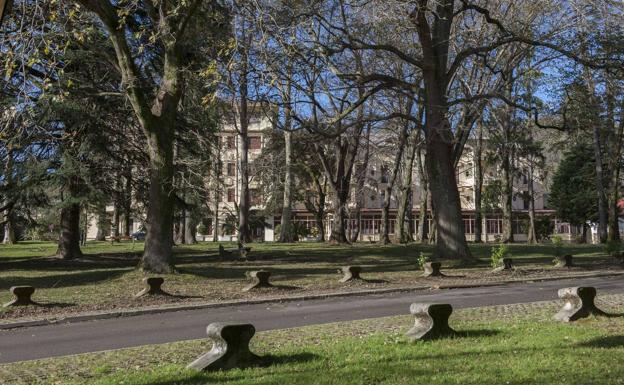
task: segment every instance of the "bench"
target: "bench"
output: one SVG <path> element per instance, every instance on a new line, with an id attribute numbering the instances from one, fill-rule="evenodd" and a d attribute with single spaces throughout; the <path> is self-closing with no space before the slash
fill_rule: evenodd
<path id="1" fill-rule="evenodd" d="M 439 262 L 426 262 L 423 266 L 424 271 L 423 276 L 426 277 L 442 277 L 445 275 L 440 271 L 441 267 L 441 263 Z"/>
<path id="2" fill-rule="evenodd" d="M 458 333 L 450 327 L 448 321 L 453 309 L 450 304 L 413 303 L 410 307 L 410 312 L 415 318 L 414 326 L 405 334 L 411 341 L 424 340 L 430 340 L 453 336 Z"/>
<path id="3" fill-rule="evenodd" d="M 338 272 L 343 274 L 343 277 L 338 282 L 345 283 L 349 281 L 360 280 L 361 280 L 360 274 L 362 270 L 363 269 L 359 266 L 345 266 L 338 270 Z"/>
<path id="4" fill-rule="evenodd" d="M 161 287 L 164 282 L 164 278 L 160 277 L 147 277 L 142 280 L 145 286 L 145 288 L 141 291 L 135 295 L 135 298 L 144 297 L 142 296 L 163 295 L 169 296 L 172 295 L 167 292 L 163 291 Z"/>
<path id="5" fill-rule="evenodd" d="M 246 273 L 246 276 L 252 279 L 252 283 L 245 287 L 242 291 L 247 291 L 254 290 L 260 288 L 269 288 L 274 286 L 268 281 L 271 275 L 271 271 L 260 270 L 258 271 L 251 271 Z"/>
<path id="6" fill-rule="evenodd" d="M 595 306 L 595 299 L 597 292 L 594 287 L 570 287 L 561 289 L 558 292 L 558 297 L 564 300 L 564 304 L 560 311 L 554 316 L 555 320 L 563 322 L 571 322 L 594 315 L 595 316 L 605 315 L 607 314 Z"/>
<path id="7" fill-rule="evenodd" d="M 9 290 L 14 297 L 11 301 L 3 305 L 3 307 L 23 306 L 32 305 L 37 305 L 31 298 L 35 291 L 35 288 L 32 286 L 12 286 Z"/>
<path id="8" fill-rule="evenodd" d="M 247 259 L 249 254 L 251 251 L 251 247 L 246 247 L 239 243 L 239 247 L 237 248 L 225 249 L 220 243 L 219 248 L 219 257 L 222 259 L 232 259 L 233 255 L 238 254 L 242 258 Z"/>
<path id="9" fill-rule="evenodd" d="M 514 268 L 513 262 L 512 258 L 502 258 L 500 262 L 500 265 L 493 270 L 493 272 L 500 272 L 504 271 L 513 270 Z"/>
<path id="10" fill-rule="evenodd" d="M 563 255 L 565 256 L 560 256 L 556 257 L 556 262 L 555 267 L 561 268 L 565 267 L 567 268 L 574 267 L 573 259 L 573 255 Z"/>
<path id="11" fill-rule="evenodd" d="M 250 351 L 249 344 L 255 333 L 255 327 L 251 324 L 212 323 L 208 326 L 206 330 L 208 338 L 212 343 L 212 347 L 210 351 L 201 356 L 187 366 L 188 369 L 192 369 L 200 371 L 226 370 L 236 368 L 245 368 L 262 364 L 263 359 Z"/>

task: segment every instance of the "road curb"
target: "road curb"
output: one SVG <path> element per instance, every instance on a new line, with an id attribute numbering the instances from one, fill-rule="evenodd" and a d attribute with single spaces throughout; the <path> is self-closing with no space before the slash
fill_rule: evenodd
<path id="1" fill-rule="evenodd" d="M 410 286 L 382 289 L 363 290 L 348 292 L 336 292 L 306 295 L 287 297 L 273 297 L 258 299 L 221 302 L 210 302 L 167 306 L 155 308 L 143 308 L 92 313 L 85 313 L 64 317 L 13 322 L 0 324 L 0 330 L 4 330 L 60 324 L 110 319 L 115 318 L 184 311 L 226 307 L 230 306 L 253 305 L 268 303 L 279 303 L 334 298 L 373 295 L 428 290 L 444 290 L 501 286 L 516 283 L 544 282 L 580 278 L 590 278 L 620 276 L 624 275 L 624 272 L 611 272 L 607 273 L 599 273 L 588 275 L 581 275 L 561 277 L 532 278 L 485 283 L 421 286 Z"/>

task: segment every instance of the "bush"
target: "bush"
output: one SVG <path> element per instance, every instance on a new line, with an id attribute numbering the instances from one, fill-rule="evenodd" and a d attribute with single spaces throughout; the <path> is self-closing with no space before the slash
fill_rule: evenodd
<path id="1" fill-rule="evenodd" d="M 554 246 L 554 251 L 555 257 L 557 257 L 561 256 L 561 252 L 563 247 L 563 238 L 559 235 L 552 235 L 551 238 L 552 243 Z"/>
<path id="2" fill-rule="evenodd" d="M 418 259 L 418 265 L 420 269 L 422 269 L 426 263 L 430 260 L 428 256 L 427 256 L 422 252 L 420 252 Z"/>
<path id="3" fill-rule="evenodd" d="M 207 234 L 207 226 L 205 224 L 201 223 L 197 226 L 196 230 L 198 234 L 205 235 Z"/>
<path id="4" fill-rule="evenodd" d="M 491 256 L 490 256 L 492 268 L 496 268 L 500 265 L 503 258 L 508 258 L 512 255 L 510 250 L 508 246 L 504 244 L 502 244 L 497 247 L 493 247 L 491 251 Z"/>
<path id="5" fill-rule="evenodd" d="M 612 240 L 610 241 L 609 241 L 605 244 L 604 249 L 605 253 L 610 256 L 615 257 L 619 256 L 621 248 L 621 242 L 616 240 Z"/>

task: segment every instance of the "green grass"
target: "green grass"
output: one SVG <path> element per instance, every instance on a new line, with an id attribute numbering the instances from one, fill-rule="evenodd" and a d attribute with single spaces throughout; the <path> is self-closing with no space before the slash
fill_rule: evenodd
<path id="1" fill-rule="evenodd" d="M 272 359 L 272 365 L 260 368 L 238 369 L 225 372 L 198 373 L 184 369 L 186 364 L 210 348 L 205 340 L 188 341 L 11 364 L 0 365 L 0 384 L 3 372 L 12 374 L 4 380 L 14 380 L 15 384 L 26 384 L 169 385 L 221 384 L 226 385 L 317 385 L 483 384 L 624 384 L 624 366 L 620 365 L 624 352 L 624 318 L 592 318 L 572 324 L 556 323 L 550 319 L 558 305 L 552 302 L 537 304 L 527 315 L 525 305 L 512 305 L 487 308 L 459 310 L 451 319 L 451 324 L 463 337 L 435 341 L 411 343 L 403 335 L 413 321 L 410 315 L 340 323 L 258 333 L 252 341 L 252 351 Z M 624 303 L 620 295 L 614 303 L 618 308 Z"/>
<path id="2" fill-rule="evenodd" d="M 382 245 L 360 244 L 349 246 L 336 246 L 314 243 L 285 244 L 263 243 L 251 244 L 255 262 L 221 261 L 217 255 L 218 243 L 202 243 L 174 248 L 177 273 L 166 276 L 165 289 L 178 297 L 134 300 L 132 295 L 142 288 L 141 280 L 146 274 L 136 269 L 143 247 L 142 243 L 89 242 L 83 249 L 86 258 L 74 261 L 64 261 L 51 257 L 57 248 L 53 243 L 25 242 L 17 245 L 0 245 L 0 304 L 10 300 L 9 287 L 19 285 L 32 285 L 37 289 L 34 299 L 46 306 L 15 309 L 0 308 L 0 319 L 12 319 L 24 317 L 59 315 L 74 312 L 154 305 L 177 302 L 237 300 L 261 296 L 284 296 L 348 290 L 387 288 L 402 286 L 427 286 L 479 280 L 493 281 L 502 278 L 489 275 L 489 256 L 492 245 L 471 245 L 472 251 L 478 259 L 468 265 L 456 260 L 443 261 L 444 268 L 451 277 L 436 281 L 422 278 L 417 266 L 417 258 L 420 252 L 431 253 L 432 245 Z M 515 262 L 532 278 L 569 272 L 552 270 L 553 245 L 510 245 Z M 585 271 L 612 265 L 599 247 L 588 245 L 567 245 L 563 252 L 574 254 Z M 244 293 L 240 290 L 246 285 L 245 271 L 269 268 L 277 288 L 254 293 Z M 364 269 L 363 277 L 372 281 L 345 285 L 338 283 L 337 269 L 344 265 L 361 265 Z"/>
<path id="3" fill-rule="evenodd" d="M 191 385 L 214 383 L 233 385 L 255 384 L 270 385 L 299 384 L 340 385 L 385 384 L 389 385 L 408 384 L 573 384 L 622 384 L 624 373 L 621 358 L 624 353 L 624 336 L 595 330 L 595 325 L 574 326 L 521 322 L 510 324 L 496 322 L 487 324 L 462 324 L 468 331 L 469 337 L 425 343 L 409 343 L 399 334 L 378 334 L 364 338 L 344 338 L 337 340 L 322 339 L 318 345 L 307 347 L 286 346 L 275 352 L 278 364 L 264 369 L 238 370 L 213 374 L 199 374 L 185 370 L 179 365 L 165 366 L 152 371 L 132 371 L 95 380 L 90 383 L 101 385 L 125 384 L 130 385 L 166 384 Z"/>

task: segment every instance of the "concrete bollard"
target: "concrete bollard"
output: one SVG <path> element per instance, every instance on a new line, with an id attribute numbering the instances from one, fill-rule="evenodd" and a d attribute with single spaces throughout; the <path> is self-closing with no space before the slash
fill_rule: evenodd
<path id="1" fill-rule="evenodd" d="M 430 340 L 453 336 L 457 334 L 449 325 L 448 321 L 453 309 L 450 304 L 439 304 L 413 303 L 410 307 L 410 313 L 415 316 L 415 325 L 405 334 L 411 341 L 422 340 Z"/>
<path id="2" fill-rule="evenodd" d="M 561 268 L 565 267 L 567 268 L 572 267 L 574 266 L 573 261 L 573 256 L 571 255 L 563 255 L 565 256 L 560 256 L 556 258 L 556 262 L 555 267 Z"/>
<path id="3" fill-rule="evenodd" d="M 243 368 L 262 364 L 262 358 L 254 354 L 250 351 L 249 344 L 255 333 L 255 327 L 251 324 L 241 324 L 213 323 L 207 326 L 207 334 L 208 338 L 213 344 L 211 350 L 207 353 L 201 356 L 187 366 L 187 368 L 202 371 L 225 370 L 236 368 Z"/>
<path id="4" fill-rule="evenodd" d="M 259 288 L 263 288 L 274 287 L 269 281 L 270 275 L 271 277 L 271 272 L 263 270 L 259 271 L 252 271 L 245 273 L 249 277 L 253 279 L 252 283 L 245 287 L 242 291 L 247 291 L 254 290 Z"/>
<path id="5" fill-rule="evenodd" d="M 14 286 L 10 288 L 10 290 L 14 297 L 11 301 L 3 305 L 3 307 L 23 306 L 32 305 L 37 305 L 31 298 L 35 291 L 35 288 L 31 286 Z"/>
<path id="6" fill-rule="evenodd" d="M 504 271 L 513 270 L 514 269 L 513 260 L 510 258 L 503 258 L 502 257 L 500 266 L 496 267 L 493 271 L 494 272 L 500 272 Z"/>
<path id="7" fill-rule="evenodd" d="M 164 278 L 160 277 L 147 277 L 142 280 L 145 285 L 144 289 L 135 295 L 135 298 L 137 298 L 149 295 L 172 295 L 164 291 L 163 291 L 161 287 L 164 282 Z"/>
<path id="8" fill-rule="evenodd" d="M 338 272 L 343 274 L 343 276 L 339 281 L 339 282 L 344 283 L 355 280 L 361 280 L 360 274 L 362 270 L 363 269 L 359 266 L 343 266 Z"/>
<path id="9" fill-rule="evenodd" d="M 558 313 L 554 317 L 555 320 L 565 322 L 572 322 L 582 318 L 590 317 L 590 315 L 599 316 L 608 314 L 597 308 L 594 302 L 597 292 L 594 287 L 571 287 L 569 288 L 563 288 L 558 291 L 558 297 L 564 300 L 564 305 Z"/>
<path id="10" fill-rule="evenodd" d="M 440 271 L 441 267 L 441 263 L 439 262 L 428 262 L 423 265 L 424 272 L 423 276 L 426 277 L 442 277 L 445 275 Z"/>

